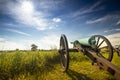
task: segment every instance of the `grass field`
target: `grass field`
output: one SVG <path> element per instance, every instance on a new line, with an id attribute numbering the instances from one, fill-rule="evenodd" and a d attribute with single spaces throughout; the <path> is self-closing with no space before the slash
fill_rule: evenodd
<path id="1" fill-rule="evenodd" d="M 59 55 L 57 51 L 30 51 L 26 52 L 22 51 L 14 51 L 12 52 L 0 52 L 0 80 L 114 80 L 115 78 L 107 72 L 103 70 L 99 70 L 96 66 L 92 66 L 90 60 L 85 56 L 79 53 L 70 53 L 70 66 L 68 72 L 66 73 L 61 72 L 61 67 L 59 57 Z M 120 61 L 119 63 L 120 57 L 119 58 L 115 52 L 113 58 L 112 63 L 120 67 Z"/>

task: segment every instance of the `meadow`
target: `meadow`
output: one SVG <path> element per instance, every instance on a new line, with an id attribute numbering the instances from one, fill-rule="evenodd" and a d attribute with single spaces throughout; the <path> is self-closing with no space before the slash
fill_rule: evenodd
<path id="1" fill-rule="evenodd" d="M 102 70 L 99 70 L 98 67 L 94 66 L 92 66 L 90 60 L 85 56 L 79 53 L 75 52 L 70 53 L 70 64 L 69 69 L 67 73 L 62 72 L 61 69 L 60 58 L 58 53 L 57 50 L 52 50 L 54 51 L 13 51 L 9 52 L 9 51 L 0 52 L 0 80 L 114 80 L 115 78 L 110 74 L 106 71 Z M 120 57 L 119 58 L 115 52 L 113 58 L 112 63 L 120 67 L 120 61 L 119 63 Z"/>

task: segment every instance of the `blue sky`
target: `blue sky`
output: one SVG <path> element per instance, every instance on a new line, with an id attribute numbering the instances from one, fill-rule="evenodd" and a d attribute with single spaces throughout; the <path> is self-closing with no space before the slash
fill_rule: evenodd
<path id="1" fill-rule="evenodd" d="M 50 49 L 55 47 L 59 47 L 59 37 L 60 39 L 61 34 L 65 34 L 68 38 L 68 42 L 78 39 L 91 36 L 97 34 L 106 36 L 110 41 L 113 45 L 120 44 L 120 1 L 118 0 L 0 0 L 0 50 L 13 50 L 17 48 L 21 49 L 26 50 L 30 49 L 30 45 L 34 43 L 35 44 L 37 45 L 39 49 Z M 71 46 L 70 43 L 69 46 Z"/>

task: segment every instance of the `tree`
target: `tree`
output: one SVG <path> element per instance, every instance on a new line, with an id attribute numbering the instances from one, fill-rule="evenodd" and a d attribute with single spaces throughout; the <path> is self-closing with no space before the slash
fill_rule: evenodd
<path id="1" fill-rule="evenodd" d="M 16 51 L 19 51 L 18 47 L 17 49 L 16 47 Z"/>
<path id="2" fill-rule="evenodd" d="M 38 46 L 34 44 L 33 45 L 32 43 L 31 48 L 32 51 L 36 51 Z"/>

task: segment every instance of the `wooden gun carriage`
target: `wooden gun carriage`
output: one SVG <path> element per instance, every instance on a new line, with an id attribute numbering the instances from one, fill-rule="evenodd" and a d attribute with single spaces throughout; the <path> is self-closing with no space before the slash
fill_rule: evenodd
<path id="1" fill-rule="evenodd" d="M 93 66 L 95 64 L 101 68 L 107 71 L 111 74 L 117 79 L 120 79 L 120 68 L 111 63 L 111 61 L 113 57 L 113 48 L 111 44 L 107 38 L 103 36 L 99 35 L 94 35 L 89 38 L 84 39 L 76 40 L 70 43 L 74 44 L 73 45 L 73 48 L 69 49 L 68 46 L 68 44 L 66 36 L 63 33 L 60 38 L 60 47 L 59 51 L 62 67 L 62 69 L 65 73 L 68 70 L 69 66 L 69 52 L 81 52 L 88 57 L 89 57 L 89 58 L 92 62 Z"/>

